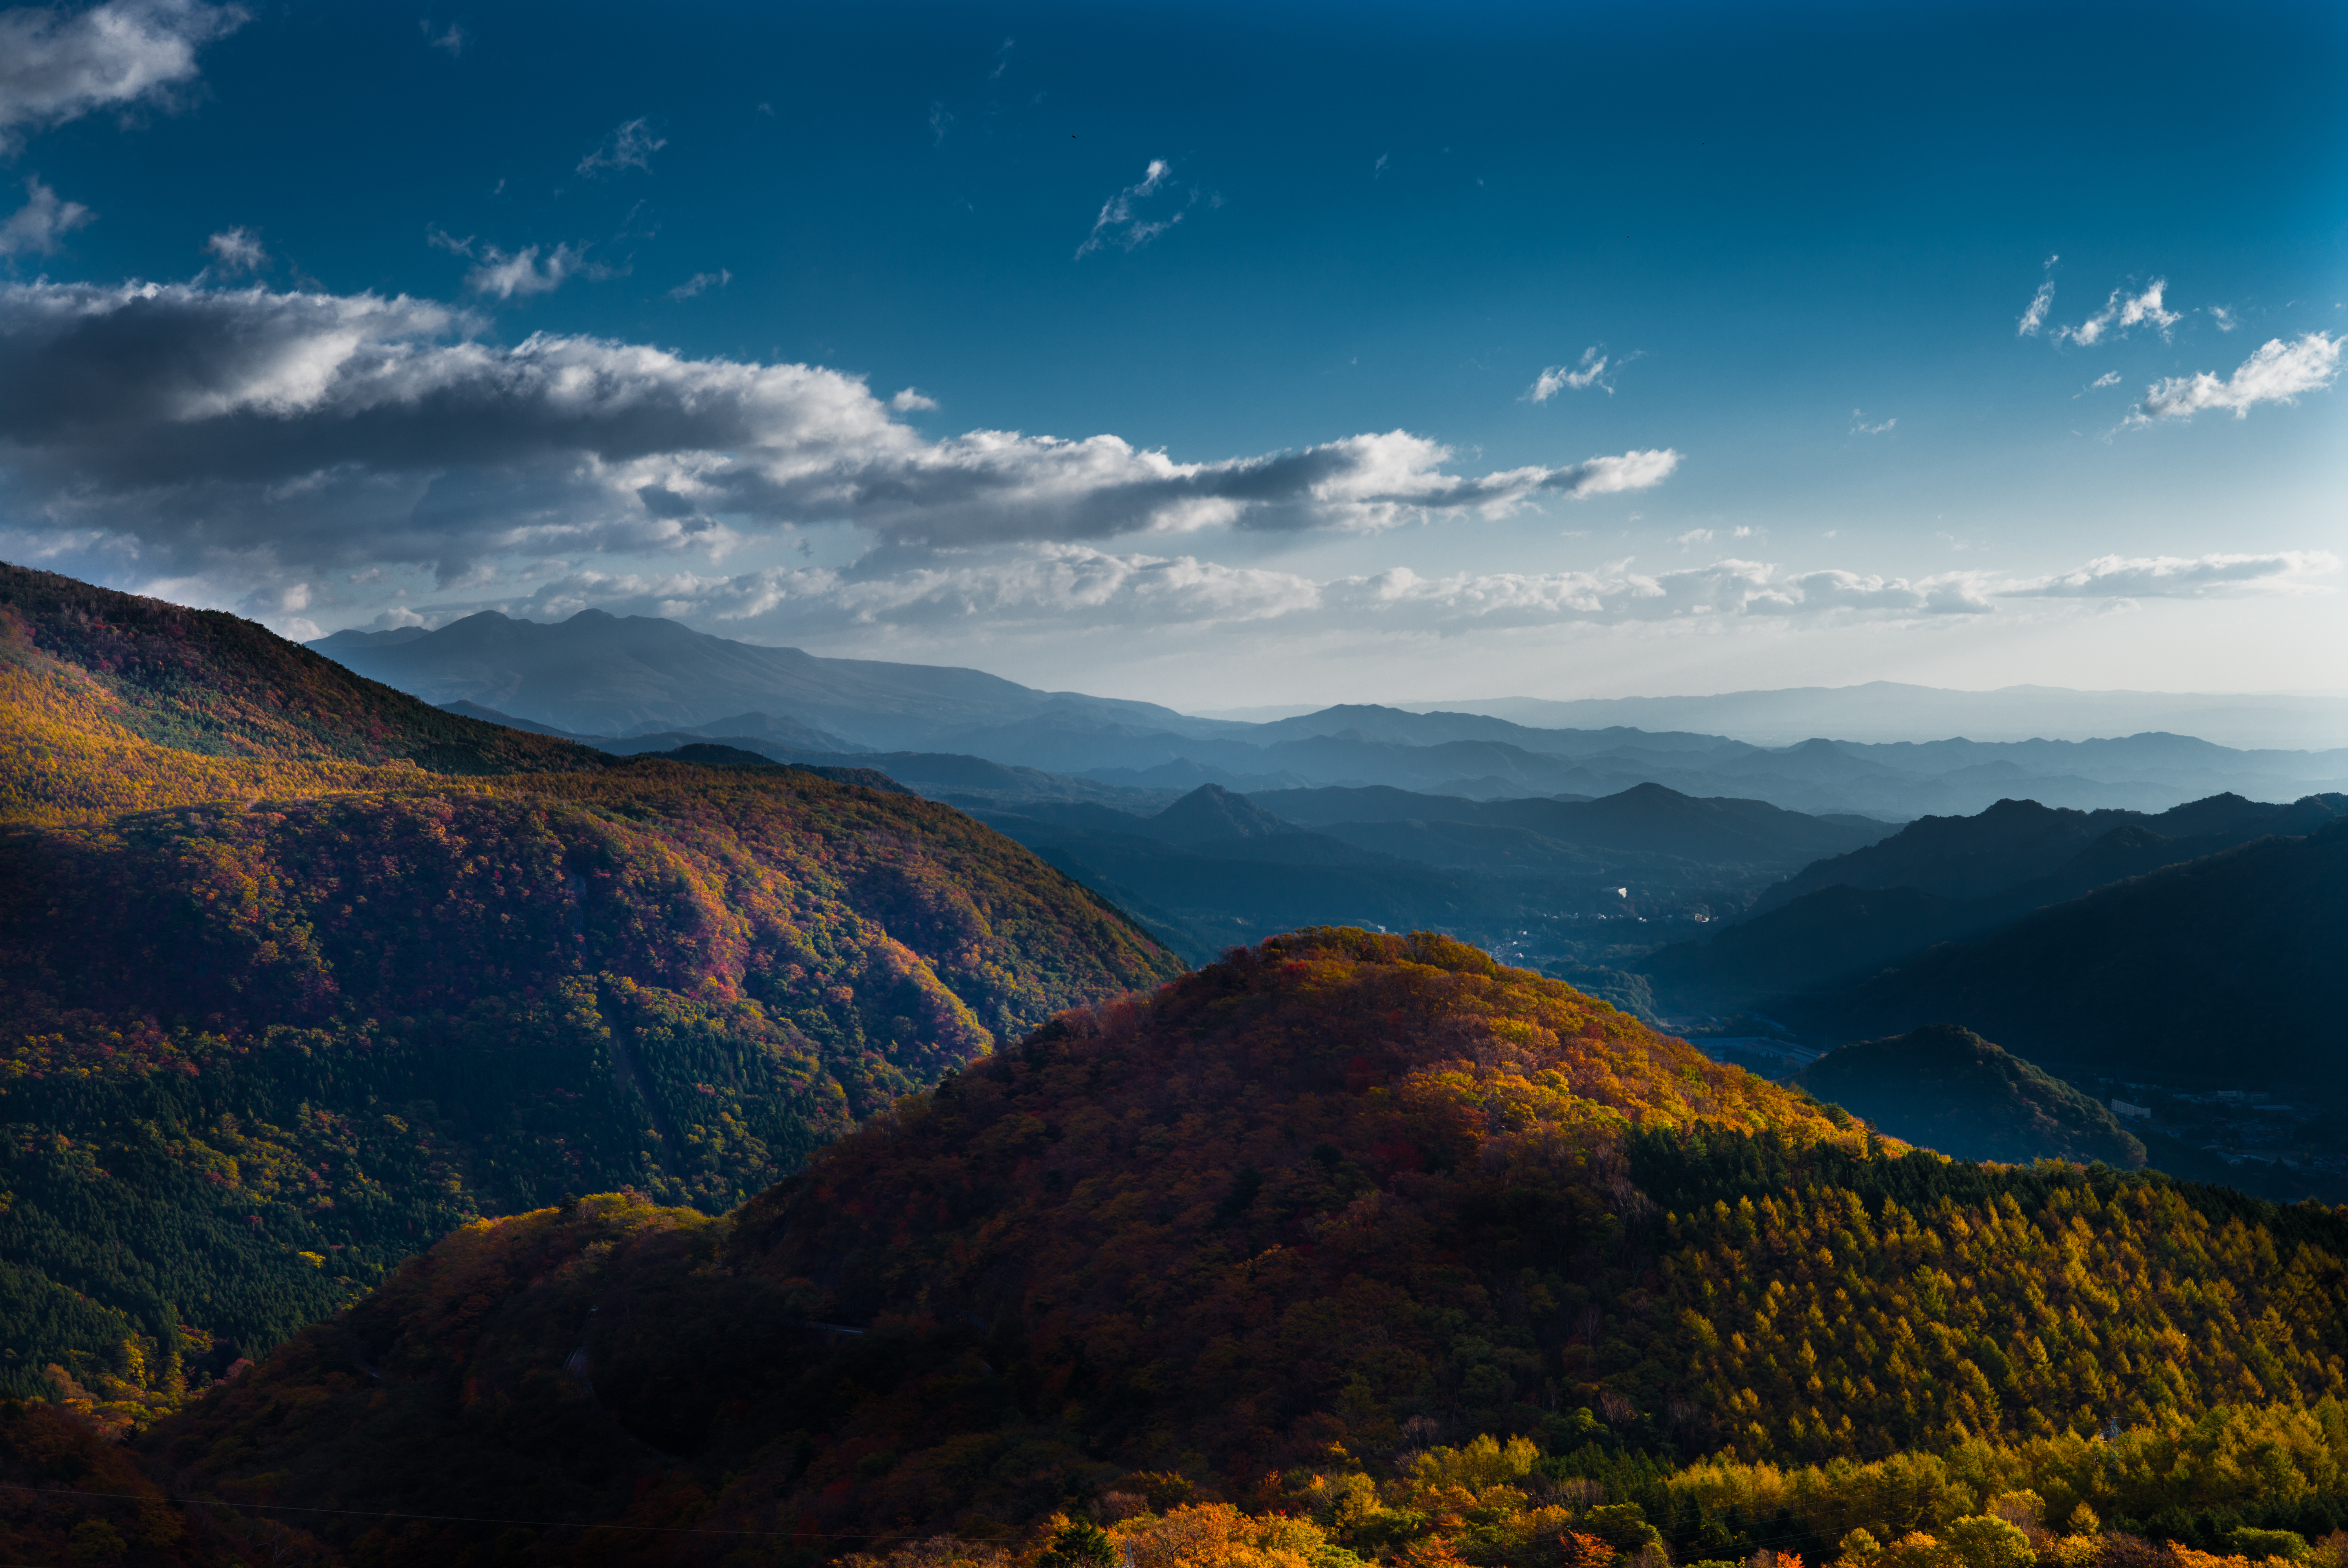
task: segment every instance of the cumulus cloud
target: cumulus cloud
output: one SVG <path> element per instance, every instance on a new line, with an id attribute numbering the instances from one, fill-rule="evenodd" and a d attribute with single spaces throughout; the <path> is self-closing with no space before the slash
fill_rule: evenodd
<path id="1" fill-rule="evenodd" d="M 1156 219 L 1144 218 L 1138 210 L 1168 190 L 1173 168 L 1166 159 L 1153 159 L 1147 164 L 1143 180 L 1119 190 L 1104 203 L 1086 241 L 1078 248 L 1075 254 L 1078 259 L 1113 243 L 1128 251 L 1138 249 L 1181 221 L 1199 196 L 1195 189 L 1170 216 Z"/>
<path id="2" fill-rule="evenodd" d="M 684 282 L 668 291 L 668 298 L 680 301 L 692 298 L 712 288 L 722 289 L 730 283 L 730 271 L 722 268 L 715 272 L 698 272 Z"/>
<path id="3" fill-rule="evenodd" d="M 694 359 L 645 345 L 543 333 L 508 347 L 479 340 L 479 322 L 441 305 L 410 299 L 149 284 L 38 283 L 0 286 L 0 497 L 26 525 L 110 530 L 164 555 L 229 558 L 243 550 L 281 562 L 430 564 L 448 583 L 501 556 L 608 549 L 710 548 L 791 524 L 844 521 L 900 549 L 1094 539 L 1210 528 L 1375 530 L 1445 515 L 1500 516 L 1538 498 L 1580 499 L 1660 485 L 1681 461 L 1666 447 L 1468 477 L 1448 471 L 1451 449 L 1405 431 L 1356 436 L 1299 450 L 1187 464 L 1109 434 L 1075 439 L 984 429 L 932 441 L 904 423 L 859 378 L 819 366 Z"/>
<path id="4" fill-rule="evenodd" d="M 2003 585 L 1995 590 L 2000 596 L 2088 599 L 2208 598 L 2331 591 L 2309 579 L 2338 572 L 2342 562 L 2329 551 L 2283 551 L 2262 554 L 2212 554 L 2193 558 L 2105 556 L 2072 570 Z"/>
<path id="5" fill-rule="evenodd" d="M 651 156 L 667 145 L 664 138 L 658 137 L 648 128 L 648 117 L 640 117 L 619 126 L 582 159 L 576 168 L 579 174 L 592 176 L 614 174 L 629 169 L 649 171 Z"/>
<path id="6" fill-rule="evenodd" d="M 203 5 L 192 0 L 111 0 L 91 7 L 29 6 L 0 11 L 0 151 L 14 147 L 25 128 L 57 125 L 99 109 L 168 102 L 172 90 L 195 78 L 201 46 L 233 31 L 250 18 L 242 6 Z"/>
<path id="7" fill-rule="evenodd" d="M 888 405 L 891 410 L 901 413 L 922 411 L 936 411 L 940 406 L 938 402 L 911 386 L 899 390 L 888 401 Z"/>
<path id="8" fill-rule="evenodd" d="M 2301 395 L 2330 388 L 2338 375 L 2343 340 L 2314 331 L 2288 344 L 2280 339 L 2269 340 L 2223 380 L 2209 372 L 2163 380 L 2150 386 L 2130 422 L 2144 423 L 2161 418 L 2186 418 L 2208 409 L 2230 409 L 2238 419 L 2245 418 L 2250 408 L 2260 402 L 2292 403 Z"/>
<path id="9" fill-rule="evenodd" d="M 2149 323 L 2166 338 L 2171 327 L 2183 317 L 2179 313 L 2164 309 L 2165 279 L 2155 279 L 2141 293 L 2130 296 L 2123 290 L 2114 290 L 2103 310 L 2075 327 L 2060 329 L 2056 335 L 2085 346 L 2093 346 L 2116 328 L 2121 331 Z"/>
<path id="10" fill-rule="evenodd" d="M 1593 345 L 1583 352 L 1578 368 L 1570 369 L 1561 365 L 1544 368 L 1524 395 L 1526 400 L 1538 404 L 1544 403 L 1562 390 L 1583 390 L 1596 384 L 1612 395 L 1615 388 L 1604 378 L 1610 363 L 1601 352 L 1601 345 Z"/>
<path id="11" fill-rule="evenodd" d="M 93 221 L 95 215 L 84 204 L 60 200 L 52 189 L 36 177 L 26 179 L 27 202 L 0 222 L 0 256 L 56 253 L 65 234 Z"/>
<path id="12" fill-rule="evenodd" d="M 203 248 L 225 273 L 257 272 L 268 266 L 270 259 L 258 236 L 247 228 L 236 227 L 211 234 Z"/>

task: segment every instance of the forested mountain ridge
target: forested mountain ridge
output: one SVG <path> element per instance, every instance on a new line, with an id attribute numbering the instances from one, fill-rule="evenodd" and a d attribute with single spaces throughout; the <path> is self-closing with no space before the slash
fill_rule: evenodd
<path id="1" fill-rule="evenodd" d="M 1923 818 L 1875 845 L 1814 864 L 1766 891 L 1746 916 L 1704 940 L 1662 948 L 1638 965 L 1677 1005 L 1733 1008 L 1793 1006 L 1787 999 L 1829 994 L 1863 982 L 1888 966 L 1906 966 L 1940 944 L 1970 942 L 2104 889 L 2216 857 L 2258 838 L 2295 839 L 2335 824 L 2348 812 L 2348 795 L 2307 795 L 2289 804 L 2256 803 L 2228 794 L 2189 804 L 2159 815 L 2054 811 L 2026 801 L 2007 801 L 1975 818 Z M 2322 918 L 2314 907 L 2261 912 L 2288 947 L 2302 917 Z M 2132 998 L 2115 991 L 2106 999 L 2124 1009 Z M 1910 1015 L 1911 1024 L 1937 1021 L 1932 1015 Z M 2082 969 L 2074 978 L 2085 986 L 2093 971 Z M 2076 994 L 2099 1006 L 2092 989 Z"/>
<path id="2" fill-rule="evenodd" d="M 483 1512 L 557 1524 L 508 1543 L 551 1562 L 586 1529 L 611 1562 L 661 1560 L 663 1525 L 803 1542 L 810 1559 L 948 1530 L 1014 1544 L 1068 1509 L 1240 1529 L 1179 1505 L 1217 1497 L 1313 1523 L 1311 1539 L 1395 1563 L 1600 1563 L 1666 1532 L 1683 1559 L 1735 1557 L 1765 1544 L 1829 1554 L 1853 1524 L 1913 1529 L 1978 1511 L 2000 1485 L 2042 1485 L 2051 1523 L 2080 1501 L 2149 1513 L 2241 1497 L 2224 1464 L 2165 1468 L 2137 1486 L 2123 1445 L 2260 1442 L 2226 1405 L 2245 1401 L 2337 1421 L 2348 1220 L 2104 1169 L 1962 1165 L 1876 1138 L 1837 1111 L 1712 1061 L 1586 997 L 1441 938 L 1317 929 L 1274 940 L 1141 997 L 1072 1012 L 820 1153 L 808 1170 L 721 1219 L 602 1198 L 467 1230 L 155 1434 L 151 1451 L 178 1488 L 364 1511 Z M 320 1528 L 356 1553 L 412 1562 L 456 1554 L 465 1527 L 355 1518 Z M 1586 1508 L 1645 1475 L 1652 1520 Z M 2297 1438 L 2264 1486 L 2330 1462 Z M 1912 1506 L 1879 1513 L 1875 1492 L 1898 1487 Z M 1879 1459 L 1819 1474 L 1773 1466 Z M 1180 1561 L 1292 1562 L 1234 1552 Z"/>
<path id="3" fill-rule="evenodd" d="M 594 769 L 605 760 L 588 748 L 443 712 L 316 656 L 240 618 L 102 589 L 57 575 L 0 562 L 0 820 L 49 820 L 250 793 L 393 786 L 416 781 L 416 770 L 457 776 Z"/>
<path id="4" fill-rule="evenodd" d="M 1957 1020 L 2012 1050 L 2067 1072 L 2141 1069 L 2156 1073 L 2253 1073 L 2257 1081 L 2337 1087 L 2348 1071 L 2348 817 L 2301 835 L 2267 837 L 2124 881 L 2033 912 L 1982 938 L 1941 945 L 1831 994 L 1798 999 L 1794 1010 L 1817 1028 L 1849 1038 L 1895 1033 L 1924 1023 Z M 2257 1041 L 2256 1056 L 2212 1063 L 2211 1042 L 2235 1039 Z"/>
<path id="5" fill-rule="evenodd" d="M 1872 845 L 1814 863 L 1758 896 L 1747 917 L 1761 916 L 1818 890 L 1838 885 L 1864 889 L 1907 886 L 1951 899 L 1982 899 L 2054 878 L 2078 884 L 2077 891 L 2156 867 L 2137 863 L 2157 840 L 2181 846 L 2175 858 L 2191 858 L 2265 835 L 2299 835 L 2322 826 L 2348 808 L 2348 798 L 2313 794 L 2286 804 L 2254 802 L 2221 794 L 2154 815 L 2121 810 L 2083 811 L 2046 807 L 2032 800 L 2006 799 L 1971 817 L 1925 816 Z M 2121 863 L 2106 876 L 2095 863 L 2099 853 Z"/>
<path id="6" fill-rule="evenodd" d="M 948 806 L 779 768 L 714 769 L 599 753 L 433 710 L 230 617 L 198 614 L 7 568 L 0 787 L 14 822 L 0 848 L 0 1389 L 80 1397 L 128 1415 L 331 1312 L 452 1224 L 620 1185 L 720 1211 L 765 1187 L 864 1115 L 1065 1008 L 1158 983 L 1180 967 L 1120 914 L 1006 839 Z"/>

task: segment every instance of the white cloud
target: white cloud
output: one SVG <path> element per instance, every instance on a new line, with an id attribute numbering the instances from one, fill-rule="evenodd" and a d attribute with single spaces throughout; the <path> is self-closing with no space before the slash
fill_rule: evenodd
<path id="1" fill-rule="evenodd" d="M 58 251 L 64 235 L 94 220 L 94 214 L 81 203 L 60 200 L 52 189 L 36 177 L 26 179 L 27 203 L 0 222 L 0 257 L 34 253 L 49 256 Z"/>
<path id="2" fill-rule="evenodd" d="M 1684 550 L 1696 544 L 1711 542 L 1715 537 L 1715 531 L 1707 528 L 1695 528 L 1676 536 L 1673 540 Z"/>
<path id="3" fill-rule="evenodd" d="M 1600 346 L 1594 345 L 1583 351 L 1578 368 L 1570 369 L 1561 365 L 1544 368 L 1524 395 L 1524 399 L 1538 404 L 1544 403 L 1561 390 L 1583 390 L 1596 384 L 1612 395 L 1615 388 L 1603 378 L 1610 365 Z"/>
<path id="4" fill-rule="evenodd" d="M 492 246 L 481 251 L 479 263 L 468 273 L 465 286 L 473 292 L 507 300 L 551 292 L 573 276 L 608 277 L 607 269 L 585 264 L 583 251 L 560 243 L 541 261 L 539 246 L 530 246 L 510 255 Z"/>
<path id="5" fill-rule="evenodd" d="M 208 5 L 190 0 L 112 0 L 86 9 L 33 5 L 0 11 L 0 151 L 14 146 L 25 128 L 61 124 L 98 109 L 168 101 L 172 89 L 198 76 L 197 54 L 202 46 L 233 31 L 250 18 L 238 5 Z"/>
<path id="6" fill-rule="evenodd" d="M 224 272 L 258 272 L 270 264 L 270 256 L 255 233 L 244 227 L 235 227 L 211 234 L 203 247 Z"/>
<path id="7" fill-rule="evenodd" d="M 888 406 L 895 412 L 903 413 L 921 411 L 936 411 L 940 406 L 938 402 L 912 387 L 909 386 L 900 390 L 888 400 Z"/>
<path id="8" fill-rule="evenodd" d="M 452 59 L 460 57 L 469 40 L 469 34 L 461 25 L 452 22 L 444 29 L 436 35 L 431 22 L 427 19 L 420 22 L 419 26 L 428 47 L 447 53 Z"/>
<path id="9" fill-rule="evenodd" d="M 934 561 L 902 569 L 776 568 L 734 575 L 566 572 L 520 600 L 480 600 L 436 608 L 436 617 L 493 608 L 545 620 L 591 608 L 734 626 L 769 619 L 795 638 L 861 627 L 952 631 L 979 621 L 994 635 L 1236 626 L 1309 618 L 1315 628 L 1439 633 L 1549 626 L 1859 616 L 1897 620 L 1994 612 L 1982 573 L 1950 574 L 1914 581 L 1838 570 L 1788 574 L 1774 564 L 1731 559 L 1665 572 L 1636 572 L 1628 559 L 1582 572 L 1423 574 L 1408 567 L 1332 579 L 1222 564 L 1193 557 L 1113 552 L 1081 544 L 1046 544 L 979 559 Z"/>
<path id="10" fill-rule="evenodd" d="M 680 301 L 695 297 L 713 287 L 722 289 L 730 283 L 730 271 L 721 268 L 717 272 L 698 272 L 685 282 L 668 291 L 668 298 Z"/>
<path id="11" fill-rule="evenodd" d="M 2035 336 L 2042 329 L 2051 307 L 2054 293 L 2054 284 L 2051 278 L 2041 283 L 2017 324 L 2017 336 Z"/>
<path id="12" fill-rule="evenodd" d="M 2206 312 L 2222 333 L 2231 333 L 2240 324 L 2232 309 L 2225 306 L 2211 305 L 2206 308 Z"/>
<path id="13" fill-rule="evenodd" d="M 1873 435 L 1890 433 L 1896 425 L 1898 422 L 1896 415 L 1869 425 L 1866 421 L 1860 409 L 1854 408 L 1851 415 L 1853 434 Z"/>
<path id="14" fill-rule="evenodd" d="M 648 117 L 642 117 L 621 124 L 578 164 L 577 173 L 594 176 L 633 169 L 649 171 L 651 155 L 665 147 L 666 139 L 656 136 L 648 129 Z"/>
<path id="15" fill-rule="evenodd" d="M 2121 290 L 2114 290 L 2101 312 L 2075 327 L 2060 329 L 2056 338 L 2065 338 L 2083 346 L 2092 346 L 2116 327 L 2121 331 L 2149 323 L 2166 338 L 2171 327 L 2183 317 L 2163 307 L 2166 279 L 2156 279 L 2139 294 L 2130 296 Z"/>
<path id="16" fill-rule="evenodd" d="M 2088 599 L 2204 598 L 2331 591 L 2307 579 L 2337 572 L 2343 564 L 2337 555 L 2320 550 L 2275 552 L 2265 554 L 2211 554 L 2196 558 L 2105 556 L 2067 572 L 2007 583 L 1993 589 L 2001 597 L 2085 598 Z"/>
<path id="17" fill-rule="evenodd" d="M 2089 389 L 2099 389 L 2119 384 L 2123 378 L 2116 369 L 2105 373 L 2089 384 Z"/>
<path id="18" fill-rule="evenodd" d="M 1153 159 L 1147 164 L 1143 180 L 1121 190 L 1104 203 L 1088 235 L 1075 253 L 1078 259 L 1113 243 L 1130 252 L 1181 222 L 1200 195 L 1195 188 L 1171 216 L 1152 220 L 1139 216 L 1137 209 L 1168 190 L 1173 166 L 1166 159 Z"/>
<path id="19" fill-rule="evenodd" d="M 2185 418 L 2208 409 L 2230 409 L 2238 419 L 2246 417 L 2250 408 L 2260 402 L 2292 403 L 2300 395 L 2330 388 L 2338 374 L 2343 341 L 2317 331 L 2287 344 L 2279 339 L 2268 341 L 2222 381 L 2210 372 L 2164 380 L 2152 385 L 2130 422 L 2142 424 L 2157 418 Z"/>
<path id="20" fill-rule="evenodd" d="M 708 549 L 798 523 L 848 522 L 902 552 L 1015 542 L 1071 542 L 1211 528 L 1371 530 L 1470 513 L 1497 518 L 1540 497 L 1578 499 L 1650 487 L 1674 472 L 1680 454 L 1661 447 L 1469 477 L 1448 472 L 1452 449 L 1403 431 L 1355 436 L 1305 449 L 1189 463 L 1105 433 L 1077 440 L 985 429 L 931 441 L 855 377 L 818 366 L 689 358 L 651 346 L 544 333 L 507 347 L 480 340 L 479 321 L 427 301 L 171 284 L 0 286 L 0 502 L 25 528 L 102 529 L 163 558 L 430 565 L 449 583 L 503 556 L 601 550 Z"/>

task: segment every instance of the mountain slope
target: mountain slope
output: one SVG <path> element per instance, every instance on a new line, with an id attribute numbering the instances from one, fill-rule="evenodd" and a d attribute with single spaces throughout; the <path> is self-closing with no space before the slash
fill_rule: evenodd
<path id="1" fill-rule="evenodd" d="M 2341 816 L 2348 798 L 2324 794 L 2278 806 L 2223 795 L 2146 819 L 2129 814 L 2050 812 L 2029 802 L 2005 802 L 1980 819 L 1927 819 L 1884 844 L 1816 865 L 1764 894 L 1754 913 L 1704 940 L 1661 949 L 1638 966 L 1685 1005 L 1730 1008 L 1776 1004 L 1772 999 L 1838 989 L 1941 943 L 1978 938 L 2035 909 L 2064 903 L 2103 886 L 2216 854 L 2268 833 L 2302 833 Z M 2197 836 L 2164 836 L 2149 825 L 2207 831 Z M 1883 883 L 1884 877 L 1909 875 L 1923 886 Z M 1803 885 L 1813 889 L 1786 899 L 1784 890 Z M 1953 896 L 1945 889 L 1984 889 L 1972 897 Z M 2054 870 L 2029 875 L 2052 860 Z"/>
<path id="2" fill-rule="evenodd" d="M 2348 1077 L 2348 819 L 2304 836 L 2267 838 L 2103 888 L 2085 897 L 2040 909 L 1981 939 L 1945 945 L 1805 1008 L 1806 1017 L 1851 1035 L 1890 1035 L 1925 1022 L 1957 1020 L 2034 1059 L 2074 1069 L 2134 1067 L 2198 1076 L 2217 1072 L 2334 1086 Z M 2212 1057 L 2214 1041 L 2256 1041 L 2255 1056 Z"/>
<path id="3" fill-rule="evenodd" d="M 2101 1103 L 1965 1029 L 1932 1025 L 1894 1038 L 1848 1044 L 1810 1064 L 1796 1080 L 1804 1089 L 1859 1114 L 1894 1136 L 1963 1159 L 2026 1163 L 2043 1158 L 2106 1163 L 2134 1170 L 2146 1163 L 2145 1148 Z"/>
<path id="4" fill-rule="evenodd" d="M 193 614 L 30 573 L 13 573 L 0 788 L 17 825 L 0 835 L 0 1389 L 48 1389 L 47 1363 L 126 1406 L 162 1399 L 336 1307 L 407 1253 L 470 1217 L 619 1184 L 720 1210 L 767 1184 L 867 1112 L 1066 1007 L 1155 983 L 1179 966 L 1122 916 L 1008 840 L 947 806 L 778 768 L 713 769 L 603 754 L 427 708 L 232 618 Z"/>
<path id="5" fill-rule="evenodd" d="M 2090 812 L 2049 808 L 2031 800 L 2006 799 L 1972 816 L 1920 818 L 1880 842 L 1818 862 L 1766 891 L 1753 907 L 1756 916 L 1784 906 L 1811 891 L 1838 885 L 1860 888 L 1907 886 L 1954 900 L 1986 897 L 2070 871 L 2074 881 L 2090 873 L 2094 861 L 2081 859 L 2101 844 L 2127 867 L 2080 885 L 2077 890 L 2154 868 L 2117 847 L 2125 844 L 2141 848 L 2149 838 L 2172 839 L 2193 845 L 2181 858 L 2189 858 L 2268 834 L 2300 834 L 2324 824 L 2348 805 L 2343 796 L 2307 796 L 2287 805 L 2255 802 L 2223 793 L 2156 815 L 2114 810 Z"/>
<path id="6" fill-rule="evenodd" d="M 1599 1434 L 1664 1452 L 1737 1451 L 1780 1463 L 2095 1430 L 2111 1418 L 2160 1430 L 2237 1399 L 2299 1405 L 2346 1391 L 2333 1328 L 2348 1296 L 2348 1220 L 2113 1172 L 1970 1166 L 1880 1143 L 1816 1102 L 1715 1063 L 1571 991 L 1438 938 L 1298 932 L 1138 998 L 1074 1013 L 822 1153 L 808 1171 L 722 1220 L 602 1198 L 466 1231 L 158 1433 L 152 1450 L 180 1485 L 291 1504 L 443 1512 L 567 1522 L 535 1539 L 543 1554 L 600 1520 L 605 1561 L 660 1561 L 659 1526 L 795 1533 L 823 1549 L 944 1529 L 1000 1540 L 1082 1497 L 1174 1486 L 1289 1508 L 1315 1472 L 1409 1471 L 1427 1442 L 1529 1434 L 1557 1455 Z M 456 1553 L 464 1530 L 420 1522 L 399 1540 L 407 1561 Z M 1424 1512 L 1363 1550 L 1425 1536 Z M 1672 1526 L 1693 1545 L 1702 1514 Z"/>
<path id="7" fill-rule="evenodd" d="M 419 770 L 458 778 L 594 768 L 605 760 L 584 747 L 439 711 L 343 670 L 237 618 L 111 592 L 53 574 L 0 563 L 0 822 L 88 820 L 109 812 L 279 791 L 400 787 L 419 782 Z"/>

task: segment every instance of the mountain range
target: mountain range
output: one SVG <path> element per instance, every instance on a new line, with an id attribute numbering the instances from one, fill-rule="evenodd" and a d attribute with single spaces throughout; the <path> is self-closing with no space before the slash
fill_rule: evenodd
<path id="1" fill-rule="evenodd" d="M 339 632 L 314 646 L 357 671 L 439 704 L 464 703 L 571 734 L 615 741 L 682 733 L 739 743 L 787 760 L 826 762 L 862 751 L 965 756 L 1148 792 L 1215 783 L 1241 793 L 1286 787 L 1381 785 L 1486 799 L 1564 794 L 1602 796 L 1651 782 L 1687 794 L 1756 799 L 1805 813 L 1859 813 L 1892 820 L 1975 812 L 2010 795 L 2066 808 L 2157 811 L 2226 791 L 2275 800 L 2348 786 L 2348 749 L 2239 749 L 2159 730 L 2101 739 L 1929 739 L 1868 740 L 1913 692 L 1855 688 L 1848 694 L 1755 705 L 1818 718 L 1821 727 L 1767 745 L 1691 728 L 1560 723 L 1567 709 L 1517 703 L 1501 714 L 1347 704 L 1260 724 L 1189 716 L 1153 704 L 1035 690 L 973 671 L 844 660 L 730 641 L 656 619 L 590 612 L 545 625 L 483 612 L 431 631 Z M 1996 704 L 1923 703 L 1949 715 L 1946 738 Z M 1842 711 L 1855 715 L 1852 736 L 1833 740 L 1825 723 Z M 1709 698 L 1685 711 L 1721 717 L 1735 705 Z"/>
<path id="2" fill-rule="evenodd" d="M 2198 1145 L 2199 1112 L 2322 1143 L 2325 1122 L 2240 1085 L 2246 1071 L 2337 1081 L 2348 800 L 2209 797 L 2156 814 L 2015 801 L 1907 825 L 1643 781 L 1602 794 L 1418 790 L 1275 773 L 1132 784 L 961 751 L 883 750 L 804 715 L 727 703 L 706 733 L 647 714 L 623 737 L 431 706 L 236 620 L 0 568 L 0 1553 L 15 1561 L 170 1565 L 807 1562 L 856 1567 L 1626 1568 L 1799 1555 L 1851 1568 L 2216 1568 L 2197 1549 L 2333 1567 L 2311 1542 L 2344 1522 L 2348 1219 L 2304 1197 L 2337 1173 L 2281 1158 L 2253 1177 Z M 1556 759 L 1458 717 L 1363 708 L 1274 733 L 1261 753 Z M 1452 938 L 1309 923 L 1334 903 L 1416 920 L 1443 902 L 1547 976 Z M 1700 988 L 1727 1016 L 1691 1045 L 1632 1014 Z M 1784 1084 L 1725 1062 L 1732 1027 L 1814 1059 Z M 1069 702 L 995 726 L 1066 735 L 1131 727 Z M 1707 736 L 1663 734 L 1645 754 L 1712 756 Z M 1914 910 L 1990 912 L 1955 939 Z M 1769 766 L 1843 765 L 1805 746 Z"/>

